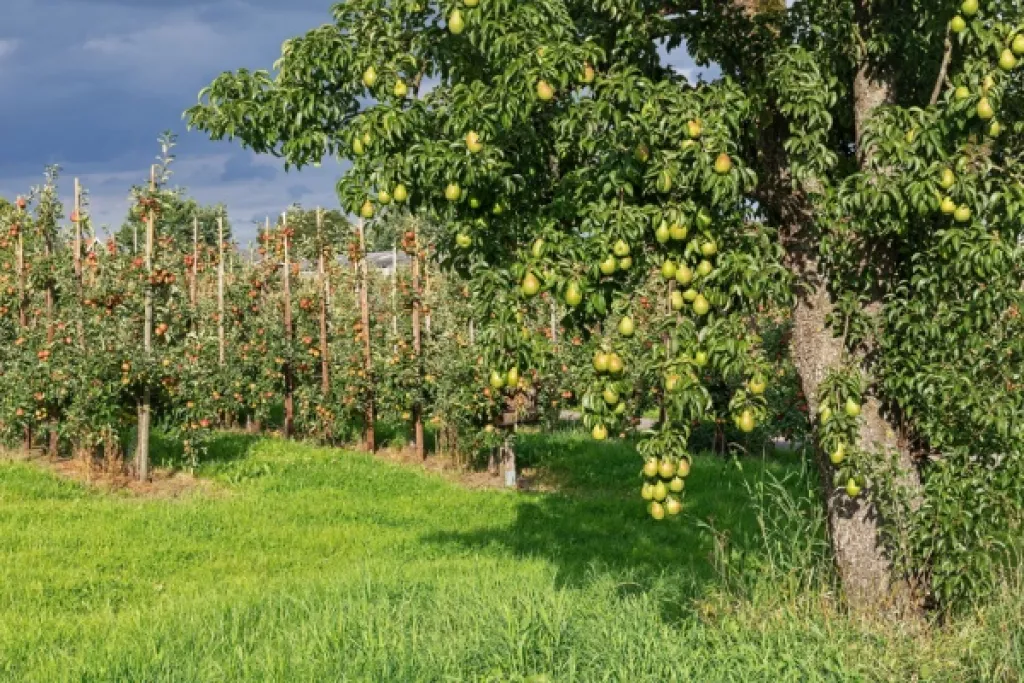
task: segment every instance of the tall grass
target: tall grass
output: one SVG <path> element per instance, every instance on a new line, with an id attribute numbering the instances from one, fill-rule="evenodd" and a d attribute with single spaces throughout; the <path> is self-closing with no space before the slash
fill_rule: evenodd
<path id="1" fill-rule="evenodd" d="M 863 680 L 1016 681 L 1024 667 L 1024 580 L 1009 576 L 1004 593 L 965 619 L 929 631 L 855 620 L 843 614 L 834 593 L 812 479 L 793 456 L 733 461 L 706 456 L 695 462 L 683 519 L 663 525 L 650 522 L 637 495 L 639 462 L 629 444 L 596 445 L 580 435 L 524 436 L 522 458 L 565 488 L 560 495 L 466 490 L 436 477 L 359 455 L 270 441 L 235 440 L 219 445 L 223 457 L 202 472 L 220 482 L 223 492 L 177 500 L 144 500 L 89 491 L 22 464 L 0 465 L 0 680 L 25 681 L 809 681 Z"/>

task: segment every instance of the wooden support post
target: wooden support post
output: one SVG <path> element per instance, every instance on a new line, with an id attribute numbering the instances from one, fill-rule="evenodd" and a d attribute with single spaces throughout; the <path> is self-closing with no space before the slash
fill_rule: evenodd
<path id="1" fill-rule="evenodd" d="M 219 363 L 222 367 L 226 361 L 226 348 L 224 318 L 225 314 L 225 296 L 224 235 L 223 216 L 218 216 L 217 220 L 218 226 L 218 339 Z"/>
<path id="2" fill-rule="evenodd" d="M 19 327 L 23 329 L 27 328 L 28 324 L 27 319 L 27 276 L 25 260 L 24 223 L 24 213 L 19 210 L 19 229 L 17 237 L 16 252 L 16 267 L 19 291 L 18 302 Z"/>
<path id="3" fill-rule="evenodd" d="M 270 221 L 269 216 L 265 218 L 264 239 L 264 255 L 261 261 L 265 261 L 269 258 L 270 254 L 270 236 L 271 232 Z"/>
<path id="4" fill-rule="evenodd" d="M 290 350 L 293 336 L 291 301 L 291 271 L 287 217 L 287 213 L 282 213 L 282 225 L 284 257 L 283 279 L 284 291 L 284 328 L 286 342 Z M 294 425 L 294 379 L 290 361 L 285 364 L 284 370 L 285 380 L 285 414 L 284 433 L 286 437 L 292 437 Z"/>
<path id="5" fill-rule="evenodd" d="M 82 277 L 82 249 L 81 210 L 81 191 L 79 179 L 75 177 L 74 182 L 74 198 L 73 221 L 74 225 L 73 260 L 74 272 L 80 287 Z"/>
<path id="6" fill-rule="evenodd" d="M 327 318 L 328 314 L 328 302 L 330 295 L 329 280 L 327 276 L 326 261 L 326 254 L 327 250 L 323 236 L 323 211 L 318 207 L 316 211 L 317 231 L 317 242 L 319 250 L 319 272 L 321 288 L 321 299 L 319 319 L 320 329 L 321 388 L 322 395 L 325 400 L 330 391 L 328 328 Z"/>
<path id="7" fill-rule="evenodd" d="M 550 304 L 550 330 L 551 340 L 553 344 L 558 344 L 558 326 L 557 305 L 553 297 L 552 298 Z"/>
<path id="8" fill-rule="evenodd" d="M 144 290 L 144 329 L 143 340 L 144 352 L 147 357 L 151 356 L 153 348 L 152 334 L 153 330 L 154 307 L 153 286 L 151 280 L 153 273 L 153 257 L 155 238 L 155 215 L 151 207 L 146 223 L 145 264 L 147 275 Z M 143 391 L 143 395 L 138 411 L 138 435 L 136 451 L 136 467 L 140 481 L 147 481 L 150 475 L 149 448 L 152 405 L 151 389 L 147 381 Z M 151 165 L 150 192 L 156 194 L 156 167 Z"/>
<path id="9" fill-rule="evenodd" d="M 83 292 L 83 269 L 82 256 L 83 246 L 81 186 L 78 178 L 74 178 L 74 250 L 73 261 L 76 285 L 76 292 L 79 305 L 84 297 Z M 84 353 L 85 345 L 85 334 L 83 322 L 80 318 L 77 323 L 77 330 L 79 347 Z M 48 299 L 53 299 L 52 293 L 48 292 Z"/>
<path id="10" fill-rule="evenodd" d="M 25 245 L 24 241 L 25 221 L 25 210 L 19 206 L 17 211 L 19 227 L 17 237 L 15 259 L 15 264 L 18 287 L 18 320 L 19 328 L 23 335 L 27 327 L 27 283 L 25 259 Z M 30 451 L 32 447 L 32 433 L 30 425 L 25 425 L 23 437 L 23 447 L 26 452 Z"/>
<path id="11" fill-rule="evenodd" d="M 517 488 L 518 482 L 518 476 L 515 452 L 511 442 L 511 436 L 508 436 L 500 448 L 500 469 L 504 476 L 504 483 L 506 488 Z"/>
<path id="12" fill-rule="evenodd" d="M 418 224 L 414 224 L 414 243 L 412 265 L 413 308 L 412 315 L 413 337 L 413 349 L 417 373 L 422 381 L 423 372 L 422 353 L 421 317 L 422 307 L 422 295 L 420 277 L 421 265 Z M 417 459 L 425 460 L 424 428 L 423 423 L 423 407 L 421 401 L 417 400 L 414 404 L 412 409 L 415 443 L 415 452 Z"/>
<path id="13" fill-rule="evenodd" d="M 193 258 L 191 271 L 190 294 L 191 305 L 196 306 L 198 303 L 198 264 L 199 260 L 198 235 L 198 218 L 196 215 L 193 220 Z"/>
<path id="14" fill-rule="evenodd" d="M 365 447 L 371 452 L 376 451 L 375 424 L 376 415 L 375 396 L 373 385 L 372 349 L 371 338 L 369 300 L 369 281 L 368 260 L 366 256 L 364 222 L 361 218 L 357 225 L 358 243 L 361 265 L 360 269 L 362 282 L 359 291 L 359 296 L 364 347 L 364 358 L 368 392 L 366 398 L 366 418 Z"/>
<path id="15" fill-rule="evenodd" d="M 392 322 L 393 334 L 396 340 L 397 345 L 398 325 L 398 306 L 397 302 L 398 278 L 398 249 L 397 243 L 393 245 L 392 256 L 392 272 L 391 276 L 392 284 L 391 298 L 392 316 Z"/>
<path id="16" fill-rule="evenodd" d="M 55 336 L 55 315 L 56 293 L 54 284 L 51 281 L 47 286 L 45 294 L 45 299 L 47 326 L 47 343 L 53 343 Z M 54 233 L 47 229 L 44 234 L 44 254 L 48 260 L 52 257 L 56 250 L 56 246 L 54 243 Z"/>
<path id="17" fill-rule="evenodd" d="M 423 299 L 425 303 L 425 327 L 428 339 L 432 332 L 432 310 L 430 305 L 431 283 L 429 265 L 429 246 L 423 250 L 422 263 L 423 270 L 424 290 Z"/>

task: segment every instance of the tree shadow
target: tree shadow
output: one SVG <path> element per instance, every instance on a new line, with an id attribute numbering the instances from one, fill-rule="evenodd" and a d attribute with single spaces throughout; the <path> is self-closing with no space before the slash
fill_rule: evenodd
<path id="1" fill-rule="evenodd" d="M 238 432 L 214 432 L 205 444 L 206 450 L 200 459 L 200 468 L 219 466 L 246 459 L 249 455 L 253 446 L 267 437 L 261 435 Z M 150 457 L 154 467 L 180 469 L 186 462 L 183 444 L 178 436 L 154 429 L 150 436 Z"/>
<path id="2" fill-rule="evenodd" d="M 207 445 L 207 454 L 203 459 L 203 463 L 213 465 L 230 463 L 248 458 L 254 445 L 267 439 L 264 435 L 236 432 L 217 432 L 210 440 Z"/>
<path id="3" fill-rule="evenodd" d="M 680 597 L 696 597 L 712 586 L 725 584 L 739 567 L 757 567 L 763 543 L 756 507 L 750 499 L 750 486 L 767 472 L 780 476 L 800 468 L 798 463 L 773 457 L 736 461 L 708 455 L 697 457 L 687 480 L 683 514 L 660 522 L 652 520 L 639 494 L 642 481 L 639 456 L 629 441 L 597 443 L 579 434 L 560 433 L 523 436 L 517 443 L 517 455 L 524 466 L 539 468 L 541 478 L 558 486 L 558 494 L 525 494 L 518 503 L 515 521 L 506 528 L 430 535 L 425 540 L 466 550 L 495 550 L 523 558 L 541 558 L 557 566 L 557 584 L 569 587 L 584 587 L 598 574 L 608 574 L 622 582 L 622 592 L 643 591 L 654 581 L 671 581 Z M 793 481 L 794 493 L 800 485 Z"/>
<path id="4" fill-rule="evenodd" d="M 402 449 L 414 445 L 414 432 L 412 423 L 408 421 L 378 419 L 375 423 L 375 435 L 378 448 L 395 448 Z M 424 424 L 424 445 L 427 453 L 435 453 L 437 446 L 437 429 L 433 424 Z"/>

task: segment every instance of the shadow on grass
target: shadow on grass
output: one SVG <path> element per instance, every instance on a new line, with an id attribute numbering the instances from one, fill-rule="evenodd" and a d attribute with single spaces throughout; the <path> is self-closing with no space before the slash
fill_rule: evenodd
<path id="1" fill-rule="evenodd" d="M 200 468 L 215 467 L 244 459 L 249 456 L 252 446 L 267 437 L 262 435 L 237 432 L 214 432 L 206 445 L 206 453 L 201 457 Z M 155 467 L 180 469 L 187 464 L 182 443 L 178 437 L 154 429 L 150 439 L 150 449 L 151 461 Z"/>
<path id="2" fill-rule="evenodd" d="M 379 448 L 404 448 L 412 446 L 414 442 L 413 425 L 409 421 L 386 420 L 379 419 L 375 424 L 375 436 Z M 424 427 L 424 440 L 427 453 L 435 453 L 437 446 L 437 430 L 434 425 L 427 423 Z"/>
<path id="3" fill-rule="evenodd" d="M 523 496 L 514 523 L 503 529 L 433 535 L 426 540 L 470 549 L 497 548 L 519 557 L 539 557 L 555 564 L 560 585 L 581 586 L 589 582 L 595 572 L 611 572 L 625 580 L 647 583 L 658 578 L 674 583 L 681 596 L 698 594 L 731 573 L 730 565 L 757 566 L 764 544 L 757 511 L 749 489 L 768 473 L 785 478 L 794 495 L 806 495 L 806 481 L 799 474 L 799 463 L 775 458 L 735 460 L 712 456 L 697 456 L 688 479 L 683 514 L 658 523 L 650 518 L 640 494 L 640 460 L 631 442 L 595 442 L 576 433 L 524 435 L 518 442 L 517 452 L 523 465 L 540 469 L 542 477 L 560 486 L 557 494 Z"/>

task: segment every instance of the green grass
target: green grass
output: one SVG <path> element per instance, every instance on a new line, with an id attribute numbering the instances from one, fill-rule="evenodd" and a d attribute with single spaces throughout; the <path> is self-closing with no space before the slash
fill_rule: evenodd
<path id="1" fill-rule="evenodd" d="M 62 481 L 27 464 L 0 464 L 0 679 L 15 681 L 657 681 L 1014 680 L 1024 668 L 1023 602 L 1014 591 L 988 609 L 924 635 L 889 623 L 857 623 L 837 610 L 812 489 L 794 456 L 736 461 L 699 457 L 689 482 L 686 514 L 669 524 L 649 522 L 637 494 L 639 462 L 629 444 L 597 445 L 574 434 L 523 436 L 520 458 L 563 486 L 561 495 L 466 490 L 437 477 L 361 455 L 239 436 L 222 437 L 201 473 L 222 483 L 219 493 L 161 500 L 104 494 Z"/>

